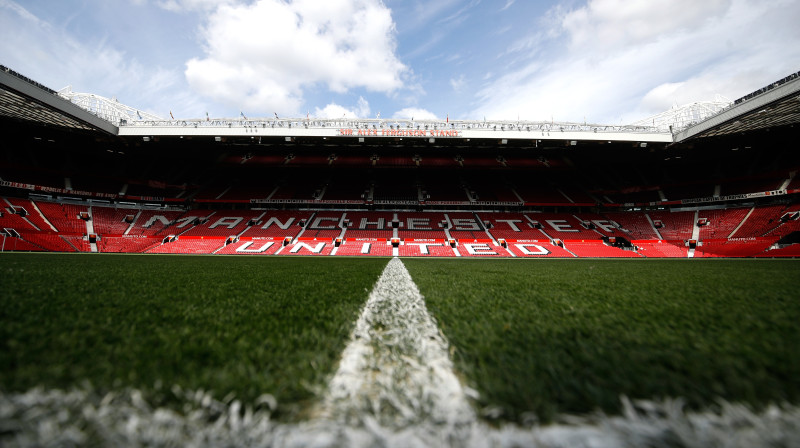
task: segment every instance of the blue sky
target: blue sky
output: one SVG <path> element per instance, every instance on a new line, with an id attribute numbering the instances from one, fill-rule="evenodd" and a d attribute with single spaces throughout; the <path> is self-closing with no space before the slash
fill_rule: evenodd
<path id="1" fill-rule="evenodd" d="M 515 0 L 129 0 L 0 0 L 0 63 L 57 90 L 70 84 L 74 91 L 100 94 L 163 117 L 189 118 L 216 117 L 269 117 L 276 113 L 283 117 L 396 117 L 590 122 L 604 124 L 626 124 L 682 104 L 724 96 L 732 100 L 800 69 L 800 0 L 593 0 L 533 1 Z"/>

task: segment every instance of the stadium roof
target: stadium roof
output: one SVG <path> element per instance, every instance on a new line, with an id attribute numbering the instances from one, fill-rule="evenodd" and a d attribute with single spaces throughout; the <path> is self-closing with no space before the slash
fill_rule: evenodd
<path id="1" fill-rule="evenodd" d="M 615 126 L 581 123 L 508 121 L 424 120 L 390 119 L 355 119 L 281 118 L 277 116 L 266 118 L 213 118 L 182 120 L 164 120 L 110 99 L 90 94 L 73 93 L 69 87 L 57 92 L 0 65 L 0 116 L 44 125 L 132 137 L 206 136 L 210 138 L 237 137 L 267 137 L 292 139 L 298 137 L 331 139 L 346 137 L 367 140 L 373 138 L 410 138 L 422 140 L 474 139 L 493 140 L 503 143 L 509 140 L 614 141 L 621 142 L 666 143 L 681 142 L 691 139 L 727 135 L 783 126 L 791 126 L 800 123 L 800 71 L 788 76 L 731 103 L 722 100 L 686 105 L 629 125 Z"/>
<path id="2" fill-rule="evenodd" d="M 800 123 L 800 72 L 796 72 L 737 100 L 729 107 L 699 123 L 693 125 L 675 134 L 675 142 L 681 142 L 691 139 L 727 135 L 747 132 L 783 126 L 792 126 Z"/>
<path id="3" fill-rule="evenodd" d="M 77 105 L 58 96 L 56 92 L 5 67 L 0 65 L 0 115 L 12 119 L 36 123 L 41 125 L 59 127 L 85 131 L 96 131 L 114 135 L 118 134 L 117 126 L 90 113 Z"/>
<path id="4" fill-rule="evenodd" d="M 670 134 L 645 127 L 592 125 L 593 124 L 495 121 L 414 120 L 376 119 L 279 119 L 240 119 L 179 120 L 155 122 L 135 121 L 121 124 L 119 136 L 207 136 L 222 137 L 251 136 L 292 138 L 301 137 L 335 138 L 344 137 L 364 139 L 377 138 L 463 139 L 524 140 L 618 141 L 671 143 L 673 138 Z"/>

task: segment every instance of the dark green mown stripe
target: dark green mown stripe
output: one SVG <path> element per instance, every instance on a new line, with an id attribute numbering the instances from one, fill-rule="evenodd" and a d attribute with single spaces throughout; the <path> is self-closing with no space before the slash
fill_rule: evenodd
<path id="1" fill-rule="evenodd" d="M 455 366 L 480 393 L 483 406 L 500 406 L 511 420 L 530 410 L 546 421 L 561 413 L 583 413 L 598 409 L 617 413 L 621 394 L 635 398 L 684 397 L 692 407 L 711 406 L 718 397 L 757 406 L 769 402 L 800 402 L 800 262 L 791 260 L 449 260 L 411 259 L 403 260 L 451 344 L 455 346 Z"/>
<path id="2" fill-rule="evenodd" d="M 21 391 L 38 385 L 67 388 L 87 380 L 100 390 L 131 386 L 150 391 L 159 380 L 167 388 L 176 383 L 184 388 L 212 390 L 219 399 L 231 392 L 247 403 L 265 392 L 277 396 L 283 415 L 293 414 L 304 401 L 313 397 L 309 387 L 324 387 L 324 381 L 330 376 L 368 294 L 385 265 L 386 259 L 365 259 L 127 255 L 75 254 L 1 254 L 0 259 L 0 389 Z"/>

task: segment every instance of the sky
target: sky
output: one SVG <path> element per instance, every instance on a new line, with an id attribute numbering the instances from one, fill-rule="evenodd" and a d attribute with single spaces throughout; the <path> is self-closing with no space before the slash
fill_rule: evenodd
<path id="1" fill-rule="evenodd" d="M 392 118 L 585 122 L 610 125 L 627 124 L 681 105 L 723 96 L 732 101 L 800 69 L 800 0 L 183 0 L 0 0 L 0 63 L 55 90 L 70 86 L 74 92 L 94 93 L 167 119 L 171 112 L 176 119 L 240 117 Z"/>

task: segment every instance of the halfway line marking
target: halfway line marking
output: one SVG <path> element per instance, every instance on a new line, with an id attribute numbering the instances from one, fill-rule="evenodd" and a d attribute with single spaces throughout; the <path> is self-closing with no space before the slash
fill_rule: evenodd
<path id="1" fill-rule="evenodd" d="M 343 352 L 339 368 L 330 382 L 318 415 L 348 425 L 358 425 L 373 420 L 381 426 L 397 430 L 422 423 L 452 429 L 473 424 L 477 417 L 467 398 L 476 393 L 464 387 L 453 372 L 453 365 L 448 355 L 448 343 L 427 311 L 423 297 L 400 259 L 394 257 L 387 265 L 372 291 L 352 334 L 350 342 Z"/>

